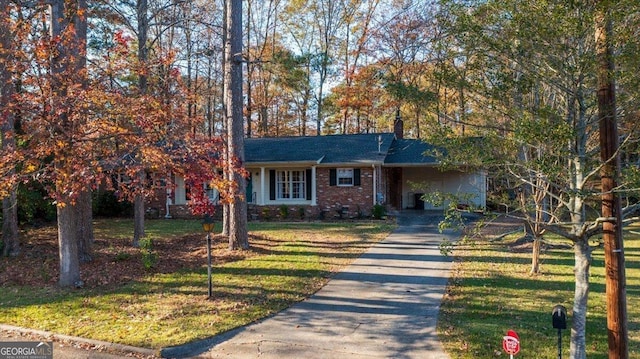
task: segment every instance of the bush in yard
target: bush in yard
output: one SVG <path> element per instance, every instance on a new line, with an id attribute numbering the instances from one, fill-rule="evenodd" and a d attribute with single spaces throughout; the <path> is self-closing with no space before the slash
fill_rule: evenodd
<path id="1" fill-rule="evenodd" d="M 263 220 L 267 220 L 271 219 L 271 212 L 269 208 L 267 207 L 263 207 L 261 211 L 261 216 Z"/>
<path id="2" fill-rule="evenodd" d="M 281 219 L 285 219 L 288 218 L 289 214 L 289 207 L 286 205 L 281 205 L 279 208 L 279 212 Z"/>
<path id="3" fill-rule="evenodd" d="M 127 217 L 132 215 L 132 204 L 129 202 L 119 200 L 113 191 L 98 190 L 93 192 L 93 213 L 95 217 Z"/>
<path id="4" fill-rule="evenodd" d="M 33 182 L 18 185 L 17 201 L 18 205 L 18 219 L 21 224 L 36 224 L 39 222 L 51 222 L 56 220 L 56 209 L 48 195 L 42 184 Z"/>
<path id="5" fill-rule="evenodd" d="M 157 263 L 158 258 L 156 253 L 154 253 L 153 248 L 153 242 L 151 238 L 144 238 L 140 240 L 140 246 L 142 254 L 142 258 L 143 264 L 146 269 L 150 269 L 154 267 Z"/>
<path id="6" fill-rule="evenodd" d="M 375 204 L 372 210 L 372 217 L 375 219 L 382 219 L 386 214 L 386 208 L 383 206 L 379 204 Z"/>

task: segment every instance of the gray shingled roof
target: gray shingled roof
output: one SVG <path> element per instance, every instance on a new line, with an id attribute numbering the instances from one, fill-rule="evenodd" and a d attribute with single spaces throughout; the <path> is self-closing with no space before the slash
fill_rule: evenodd
<path id="1" fill-rule="evenodd" d="M 435 149 L 435 147 L 423 141 L 414 139 L 395 139 L 385 159 L 385 164 L 410 165 L 410 164 L 417 165 L 434 165 L 438 162 L 436 158 L 427 154 Z"/>
<path id="2" fill-rule="evenodd" d="M 350 163 L 382 163 L 394 139 L 394 135 L 390 133 L 378 134 L 333 135 L 323 136 L 264 138 L 251 138 L 245 140 L 245 163 L 290 162 L 315 162 L 325 164 Z"/>
<path id="3" fill-rule="evenodd" d="M 430 156 L 424 156 L 423 153 L 433 147 L 419 140 L 409 139 L 395 139 L 394 133 L 379 133 L 373 134 L 335 135 L 298 137 L 258 138 L 245 139 L 245 160 L 246 164 L 257 163 L 299 163 L 342 164 L 369 163 L 405 165 L 427 165 L 436 163 L 436 159 Z"/>

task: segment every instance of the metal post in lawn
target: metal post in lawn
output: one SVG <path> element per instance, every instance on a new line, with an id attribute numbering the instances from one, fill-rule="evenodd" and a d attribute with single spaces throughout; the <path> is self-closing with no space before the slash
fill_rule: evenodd
<path id="1" fill-rule="evenodd" d="M 214 228 L 214 224 L 213 220 L 210 215 L 206 215 L 202 223 L 203 229 L 207 234 L 206 238 L 207 246 L 207 263 L 208 285 L 208 299 L 212 299 L 212 267 L 211 244 L 211 234 Z"/>
<path id="2" fill-rule="evenodd" d="M 561 329 L 558 329 L 558 359 L 562 359 L 562 340 Z"/>
<path id="3" fill-rule="evenodd" d="M 207 270 L 208 278 L 208 299 L 212 298 L 212 268 L 211 247 L 211 236 L 209 232 L 207 235 L 207 258 L 208 266 Z"/>

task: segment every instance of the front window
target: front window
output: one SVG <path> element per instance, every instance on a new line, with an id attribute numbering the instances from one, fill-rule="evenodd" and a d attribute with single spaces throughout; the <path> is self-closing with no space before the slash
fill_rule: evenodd
<path id="1" fill-rule="evenodd" d="M 304 199 L 306 191 L 305 171 L 278 171 L 276 179 L 277 199 Z"/>
<path id="2" fill-rule="evenodd" d="M 348 168 L 344 169 L 337 169 L 337 182 L 338 186 L 353 186 L 354 184 L 354 170 L 351 168 Z"/>
<path id="3" fill-rule="evenodd" d="M 208 183 L 205 183 L 205 191 L 210 202 L 214 204 L 217 204 L 219 200 L 219 193 L 217 189 L 213 187 Z"/>

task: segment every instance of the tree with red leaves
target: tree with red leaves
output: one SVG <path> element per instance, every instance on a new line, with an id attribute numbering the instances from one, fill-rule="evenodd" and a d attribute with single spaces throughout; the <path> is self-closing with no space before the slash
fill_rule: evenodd
<path id="1" fill-rule="evenodd" d="M 116 34 L 114 43 L 105 56 L 93 59 L 88 67 L 86 59 L 86 38 L 87 10 L 85 1 L 56 0 L 50 7 L 49 35 L 31 28 L 27 43 L 19 45 L 30 55 L 23 61 L 5 51 L 0 52 L 4 64 L 2 73 L 8 84 L 15 75 L 7 70 L 19 67 L 26 69 L 19 79 L 26 91 L 14 94 L 3 86 L 3 108 L 26 114 L 21 124 L 23 130 L 18 134 L 12 131 L 11 112 L 3 112 L 0 197 L 11 199 L 10 193 L 18 182 L 36 181 L 43 184 L 56 205 L 57 211 L 60 269 L 59 286 L 81 286 L 80 263 L 83 258 L 89 258 L 93 230 L 91 226 L 91 191 L 99 186 L 115 190 L 121 200 L 132 200 L 138 195 L 150 196 L 158 188 L 167 188 L 158 179 L 173 173 L 184 176 L 187 180 L 201 185 L 202 191 L 195 191 L 191 206 L 195 214 L 213 214 L 213 206 L 205 195 L 205 184 L 218 189 L 224 202 L 235 185 L 220 178 L 217 171 L 227 165 L 221 162 L 222 140 L 191 129 L 202 127 L 199 119 L 186 116 L 186 92 L 172 51 L 143 64 L 137 61 L 131 39 L 121 33 Z M 135 90 L 137 75 L 151 68 L 163 69 L 148 76 L 149 94 L 141 94 Z M 48 14 L 44 8 L 33 8 L 32 13 L 38 15 Z M 3 34 L 2 49 L 10 48 L 4 42 L 11 39 Z M 140 173 L 152 174 L 141 178 Z"/>

